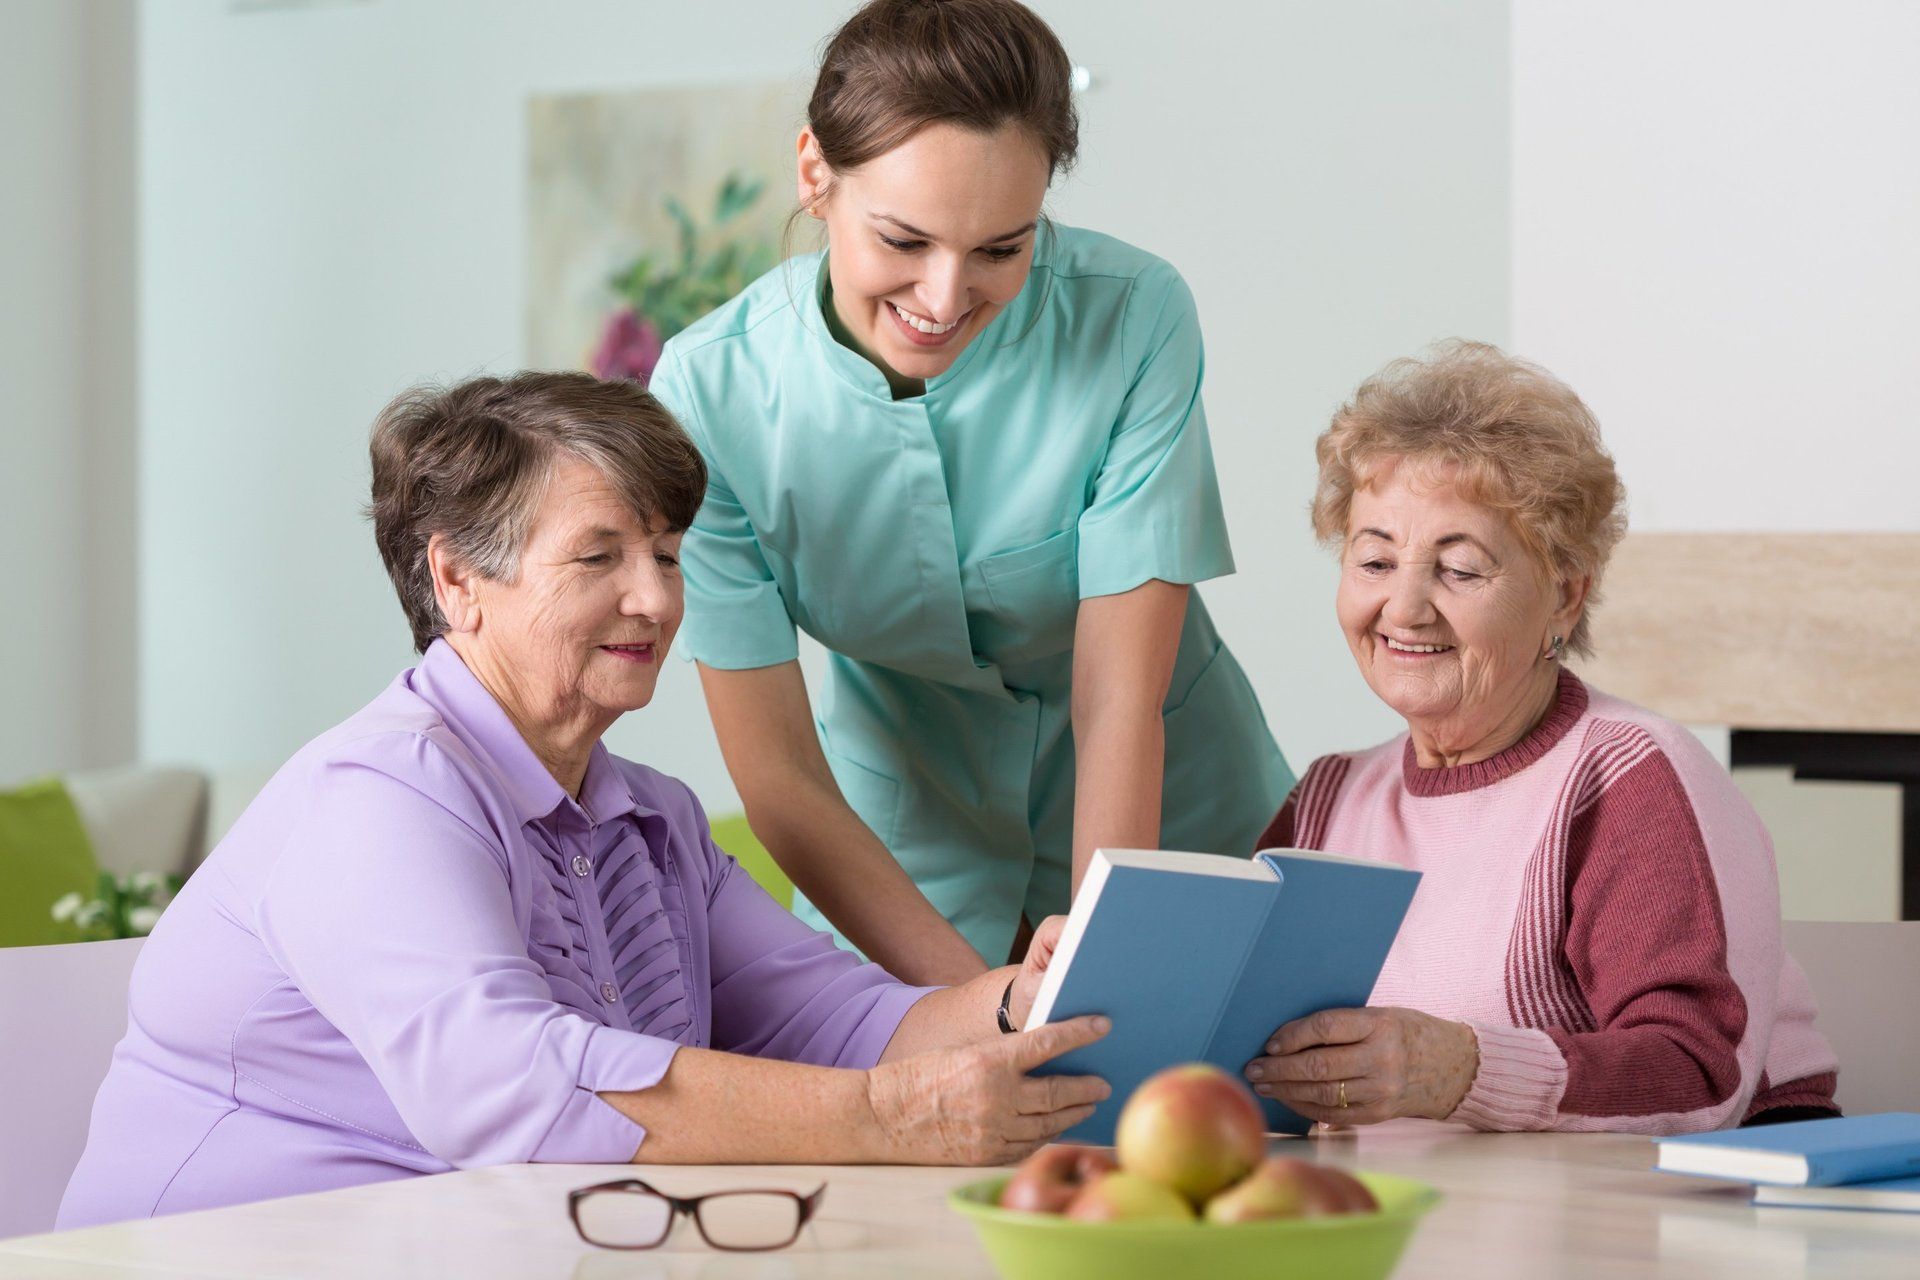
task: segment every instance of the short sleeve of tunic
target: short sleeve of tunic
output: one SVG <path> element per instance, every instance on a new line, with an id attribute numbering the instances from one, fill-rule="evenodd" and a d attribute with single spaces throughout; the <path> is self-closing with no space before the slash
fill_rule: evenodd
<path id="1" fill-rule="evenodd" d="M 669 348 L 649 383 L 649 390 L 672 412 L 698 446 L 708 468 L 708 487 L 704 501 L 681 545 L 687 612 L 678 643 L 684 656 L 718 669 L 746 669 L 778 665 L 798 656 L 796 627 L 744 509 L 718 465 L 704 415 L 710 406 L 700 405 L 679 353 Z"/>
<path id="2" fill-rule="evenodd" d="M 1232 573 L 1233 563 L 1201 397 L 1204 358 L 1196 308 L 1186 284 L 1168 264 L 1156 260 L 1133 281 L 1121 327 L 1121 371 L 1130 381 L 1103 462 L 1094 479 L 1092 498 L 1078 522 L 1080 596 L 1089 597 L 1122 593 L 1153 579 L 1189 584 Z"/>

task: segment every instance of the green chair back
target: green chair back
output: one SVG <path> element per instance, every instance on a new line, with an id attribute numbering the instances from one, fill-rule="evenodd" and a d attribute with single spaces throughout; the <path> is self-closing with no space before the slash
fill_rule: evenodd
<path id="1" fill-rule="evenodd" d="M 793 909 L 794 886 L 752 831 L 744 814 L 730 814 L 710 819 L 711 837 L 721 850 L 734 857 L 755 881 L 786 909 Z"/>
<path id="2" fill-rule="evenodd" d="M 71 891 L 90 898 L 96 892 L 99 870 L 91 842 L 63 782 L 51 778 L 0 791 L 0 946 L 48 945 L 84 941 L 87 935 L 73 923 L 53 920 L 53 903 Z"/>

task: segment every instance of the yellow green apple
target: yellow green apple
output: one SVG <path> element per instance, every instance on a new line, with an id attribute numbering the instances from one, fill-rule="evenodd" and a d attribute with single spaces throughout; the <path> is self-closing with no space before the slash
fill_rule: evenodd
<path id="1" fill-rule="evenodd" d="M 1117 1167 L 1113 1157 L 1104 1149 L 1068 1144 L 1056 1144 L 1042 1148 L 1023 1161 L 1001 1192 L 999 1207 L 1015 1210 L 1056 1214 L 1062 1213 L 1086 1183 L 1102 1174 L 1114 1171 Z"/>
<path id="2" fill-rule="evenodd" d="M 1196 1207 L 1245 1176 L 1261 1159 L 1265 1150 L 1264 1114 L 1250 1090 L 1239 1079 L 1210 1064 L 1195 1063 L 1167 1068 L 1142 1083 L 1125 1103 L 1116 1128 L 1116 1148 L 1121 1168 L 1173 1189 Z"/>
<path id="3" fill-rule="evenodd" d="M 1208 1223 L 1227 1224 L 1282 1218 L 1310 1217 L 1377 1210 L 1377 1202 L 1364 1184 L 1343 1171 L 1292 1157 L 1269 1157 L 1236 1184 L 1207 1201 L 1203 1215 Z"/>
<path id="4" fill-rule="evenodd" d="M 1100 1174 L 1083 1187 L 1068 1205 L 1064 1216 L 1070 1219 L 1086 1222 L 1150 1221 L 1194 1221 L 1194 1208 L 1177 1192 L 1147 1177 L 1122 1171 Z"/>

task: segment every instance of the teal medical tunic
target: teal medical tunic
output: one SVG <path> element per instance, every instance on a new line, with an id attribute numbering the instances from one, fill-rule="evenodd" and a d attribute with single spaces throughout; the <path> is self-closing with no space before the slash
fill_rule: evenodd
<path id="1" fill-rule="evenodd" d="M 825 256 L 794 258 L 670 342 L 650 386 L 695 439 L 711 471 L 708 495 L 682 546 L 688 610 L 679 643 L 686 655 L 717 669 L 760 668 L 797 658 L 796 625 L 830 650 L 828 686 L 817 700 L 820 742 L 844 796 L 936 907 L 991 964 L 1005 959 L 1020 921 L 1066 911 L 1070 901 L 1075 769 L 1069 698 L 1077 606 L 1084 598 L 1125 592 L 1154 579 L 1187 585 L 1230 573 L 1233 567 L 1200 396 L 1203 357 L 1194 301 L 1167 263 L 1106 236 L 1062 226 L 1038 236 L 1028 285 L 919 396 L 895 400 L 881 371 L 827 333 Z M 1190 596 L 1165 712 L 1164 846 L 1245 856 L 1293 783 L 1250 686 L 1195 592 Z M 822 929 L 833 927 L 801 898 L 795 911 Z"/>

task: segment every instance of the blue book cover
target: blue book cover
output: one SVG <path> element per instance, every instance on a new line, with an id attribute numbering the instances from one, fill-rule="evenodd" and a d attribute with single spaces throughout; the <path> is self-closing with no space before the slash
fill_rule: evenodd
<path id="1" fill-rule="evenodd" d="M 1786 1186 L 1825 1186 L 1920 1175 L 1920 1113 L 1881 1113 L 1813 1120 L 1659 1139 L 1658 1168 L 1664 1171 Z"/>
<path id="2" fill-rule="evenodd" d="M 1756 1185 L 1753 1202 L 1758 1207 L 1821 1208 L 1870 1211 L 1920 1213 L 1920 1176 L 1860 1182 L 1834 1186 L 1787 1187 Z"/>
<path id="3" fill-rule="evenodd" d="M 1208 1061 L 1238 1076 L 1280 1025 L 1322 1009 L 1364 1006 L 1420 879 L 1419 873 L 1387 864 L 1309 851 L 1271 850 L 1249 860 L 1209 854 L 1102 849 L 1095 854 L 1027 1023 L 1029 1028 L 1086 1014 L 1106 1014 L 1114 1025 L 1105 1039 L 1044 1065 L 1040 1073 L 1097 1074 L 1110 1084 L 1113 1096 L 1062 1140 L 1110 1145 L 1121 1106 L 1135 1088 L 1156 1071 L 1186 1061 Z M 1304 1134 L 1311 1123 L 1277 1102 L 1264 1100 L 1271 1130 Z"/>

